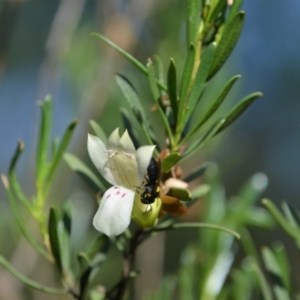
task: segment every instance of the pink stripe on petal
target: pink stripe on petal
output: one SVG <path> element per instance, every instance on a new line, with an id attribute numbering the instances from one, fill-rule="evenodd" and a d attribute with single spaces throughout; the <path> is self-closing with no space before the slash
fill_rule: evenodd
<path id="1" fill-rule="evenodd" d="M 121 197 L 124 198 L 126 195 L 126 193 L 123 193 Z"/>

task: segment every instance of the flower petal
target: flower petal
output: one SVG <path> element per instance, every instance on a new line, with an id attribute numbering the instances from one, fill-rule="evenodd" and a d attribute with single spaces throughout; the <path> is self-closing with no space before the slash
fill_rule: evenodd
<path id="1" fill-rule="evenodd" d="M 150 162 L 152 155 L 153 157 L 153 152 L 156 146 L 154 145 L 150 145 L 148 146 L 143 146 L 139 148 L 136 152 L 136 158 L 138 169 L 138 173 L 139 179 L 138 186 L 140 186 L 143 180 Z"/>
<path id="2" fill-rule="evenodd" d="M 100 203 L 100 205 L 96 214 L 94 217 L 93 222 L 94 227 L 99 231 L 109 236 L 118 235 L 122 233 L 126 230 L 130 223 L 131 219 L 131 215 L 134 199 L 135 192 L 119 186 L 114 186 L 107 190 L 104 194 Z"/>
<path id="3" fill-rule="evenodd" d="M 118 128 L 114 130 L 111 134 L 108 139 L 107 145 L 107 149 L 110 150 L 118 150 L 119 148 L 119 143 L 120 139 L 119 132 L 119 128 Z"/>
<path id="4" fill-rule="evenodd" d="M 106 147 L 102 141 L 96 136 L 89 134 L 88 135 L 88 152 L 91 159 L 94 164 L 100 173 L 110 184 L 115 185 L 116 183 L 112 173 L 110 169 L 107 165 L 108 157 L 109 154 L 107 152 Z"/>
<path id="5" fill-rule="evenodd" d="M 135 148 L 133 143 L 129 135 L 127 130 L 125 130 L 125 131 L 121 138 L 120 137 L 119 145 L 125 153 L 135 155 Z"/>

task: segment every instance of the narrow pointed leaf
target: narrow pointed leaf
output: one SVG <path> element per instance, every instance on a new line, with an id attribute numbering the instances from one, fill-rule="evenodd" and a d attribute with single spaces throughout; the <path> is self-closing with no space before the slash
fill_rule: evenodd
<path id="1" fill-rule="evenodd" d="M 203 164 L 196 168 L 192 170 L 190 174 L 189 174 L 185 177 L 184 177 L 183 181 L 187 182 L 191 182 L 192 181 L 195 179 L 197 179 L 204 175 L 205 172 L 208 167 L 209 167 L 210 163 L 203 163 Z"/>
<path id="2" fill-rule="evenodd" d="M 271 289 L 263 273 L 260 269 L 258 265 L 255 263 L 253 263 L 252 268 L 259 284 L 263 297 L 264 300 L 273 300 Z"/>
<path id="3" fill-rule="evenodd" d="M 173 187 L 172 186 L 167 194 L 178 199 L 182 201 L 190 201 L 192 200 L 191 196 L 191 192 L 187 189 Z"/>
<path id="4" fill-rule="evenodd" d="M 200 65 L 196 74 L 195 80 L 191 89 L 191 91 L 188 100 L 187 107 L 185 107 L 185 120 L 184 124 L 186 124 L 189 119 L 189 118 L 194 110 L 195 107 L 198 102 L 200 96 L 204 89 L 206 83 L 213 59 L 216 47 L 215 43 L 212 43 L 211 45 L 207 47 L 203 54 L 202 59 Z"/>
<path id="5" fill-rule="evenodd" d="M 270 229 L 274 228 L 274 220 L 267 210 L 259 207 L 252 207 L 252 208 L 240 213 L 243 215 L 243 221 L 246 225 L 253 226 L 257 227 L 261 229 Z"/>
<path id="6" fill-rule="evenodd" d="M 175 64 L 173 59 L 171 59 L 168 71 L 168 75 L 167 80 L 168 91 L 170 102 L 175 120 L 176 122 L 177 118 L 178 110 L 177 89 L 177 80 L 176 69 Z"/>
<path id="7" fill-rule="evenodd" d="M 63 207 L 62 216 L 62 217 L 58 224 L 57 230 L 61 246 L 61 250 L 62 266 L 66 273 L 67 271 L 69 278 L 70 276 L 73 280 L 74 274 L 72 273 L 71 262 L 71 237 L 72 223 L 71 206 L 69 202 L 66 202 Z"/>
<path id="8" fill-rule="evenodd" d="M 150 123 L 145 113 L 139 98 L 136 92 L 130 82 L 124 77 L 118 74 L 116 76 L 116 80 L 131 109 L 137 120 L 141 125 L 143 128 L 143 130 L 147 131 L 147 136 L 149 136 L 153 142 L 149 144 L 153 144 L 156 140 Z"/>
<path id="9" fill-rule="evenodd" d="M 50 260 L 50 258 L 48 254 L 44 248 L 39 244 L 31 234 L 28 229 L 19 211 L 19 207 L 16 202 L 13 194 L 11 190 L 10 185 L 5 175 L 2 174 L 1 177 L 4 187 L 5 188 L 9 198 L 11 207 L 19 227 L 23 235 L 26 239 L 38 253 L 39 253 L 44 257 L 49 260 Z"/>
<path id="10" fill-rule="evenodd" d="M 203 126 L 217 110 L 226 98 L 226 97 L 230 91 L 235 82 L 240 78 L 240 75 L 236 75 L 238 76 L 235 76 L 228 81 L 223 88 L 220 93 L 212 103 L 202 119 L 200 121 L 191 131 L 190 137 L 193 133 L 194 133 L 201 128 L 202 124 Z"/>
<path id="11" fill-rule="evenodd" d="M 271 250 L 267 247 L 263 247 L 262 251 L 262 255 L 264 263 L 266 267 L 271 282 L 275 293 L 275 288 L 278 287 L 277 290 L 278 294 L 281 295 L 280 298 L 276 298 L 279 300 L 284 299 L 289 299 L 288 294 L 285 287 L 283 278 L 282 277 L 281 271 L 277 262 L 276 258 Z"/>
<path id="12" fill-rule="evenodd" d="M 231 110 L 225 117 L 226 121 L 216 134 L 220 133 L 222 131 L 226 128 L 238 118 L 256 99 L 262 96 L 262 93 L 258 92 L 256 92 L 249 95 L 244 98 L 234 107 Z"/>
<path id="13" fill-rule="evenodd" d="M 160 106 L 160 91 L 157 85 L 157 81 L 154 69 L 153 64 L 151 59 L 148 59 L 147 68 L 148 72 L 148 76 L 149 84 L 153 97 L 154 100 L 157 105 Z"/>
<path id="14" fill-rule="evenodd" d="M 189 247 L 185 249 L 181 255 L 181 266 L 180 266 L 178 283 L 179 285 L 179 299 L 191 300 L 196 299 L 194 286 L 198 286 L 196 284 L 198 278 L 197 278 L 195 265 L 196 263 L 196 259 L 197 255 L 195 250 L 191 247 Z"/>
<path id="15" fill-rule="evenodd" d="M 38 186 L 41 186 L 42 182 L 44 176 L 47 163 L 48 155 L 48 151 L 50 144 L 51 131 L 52 121 L 52 109 L 53 111 L 52 102 L 52 98 L 48 95 L 43 102 L 37 102 L 40 106 L 41 110 L 41 117 L 39 134 L 37 146 L 37 159 L 36 164 L 37 182 Z"/>
<path id="16" fill-rule="evenodd" d="M 90 35 L 98 38 L 114 49 L 120 54 L 124 57 L 138 69 L 144 74 L 147 75 L 147 73 L 148 75 L 147 68 L 131 55 L 121 48 L 115 44 L 107 38 L 100 34 L 94 32 Z M 158 84 L 162 89 L 167 90 L 166 86 L 161 82 L 158 82 Z"/>
<path id="17" fill-rule="evenodd" d="M 119 74 L 116 75 L 116 80 L 123 93 L 124 96 L 131 108 L 139 123 L 144 122 L 149 125 L 149 122 L 145 114 L 143 107 L 137 94 L 132 85 L 126 78 Z"/>
<path id="18" fill-rule="evenodd" d="M 300 228 L 300 224 L 299 215 L 297 211 L 290 205 L 288 203 L 284 202 L 283 204 L 282 202 L 282 209 L 286 218 L 290 224 L 296 227 Z"/>
<path id="19" fill-rule="evenodd" d="M 92 35 L 91 36 L 99 38 L 101 40 L 114 49 L 120 54 L 124 57 L 130 62 L 138 69 L 146 75 L 147 75 L 147 68 L 137 60 L 131 55 L 111 41 L 107 38 L 100 34 L 94 32 L 90 34 Z"/>
<path id="20" fill-rule="evenodd" d="M 69 125 L 66 130 L 57 150 L 50 164 L 50 165 L 47 178 L 47 187 L 48 189 L 52 181 L 53 176 L 56 170 L 58 165 L 61 160 L 66 149 L 69 144 L 71 138 L 73 134 L 75 128 L 77 124 L 77 120 L 73 120 Z"/>
<path id="21" fill-rule="evenodd" d="M 100 125 L 96 122 L 94 120 L 90 120 L 89 122 L 91 127 L 92 127 L 93 130 L 97 137 L 98 136 L 101 140 L 105 145 L 107 142 L 107 137 L 104 131 Z"/>
<path id="22" fill-rule="evenodd" d="M 208 17 L 208 23 L 211 27 L 216 20 L 216 19 L 221 12 L 225 12 L 223 11 L 226 10 L 227 5 L 227 1 L 225 0 L 221 0 L 217 2 L 213 9 L 210 9 L 210 12 Z"/>
<path id="23" fill-rule="evenodd" d="M 78 172 L 84 175 L 90 179 L 101 191 L 105 191 L 105 189 L 106 189 L 104 185 L 92 171 L 78 158 L 76 156 L 69 153 L 65 153 L 64 155 L 64 159 L 69 166 L 73 171 Z"/>
<path id="24" fill-rule="evenodd" d="M 29 201 L 25 195 L 21 187 L 17 178 L 16 171 L 16 165 L 24 149 L 24 143 L 20 140 L 18 143 L 15 153 L 11 161 L 9 168 L 9 180 L 12 191 L 16 196 L 23 204 L 30 212 L 30 208 Z"/>
<path id="25" fill-rule="evenodd" d="M 244 0 L 234 0 L 232 6 L 230 8 L 228 17 L 227 22 L 231 21 L 234 18 L 241 8 L 242 4 L 243 4 Z"/>
<path id="26" fill-rule="evenodd" d="M 225 119 L 221 119 L 214 123 L 211 127 L 199 140 L 200 141 L 195 141 L 188 149 L 183 157 L 185 159 L 187 158 L 198 151 L 199 151 L 200 148 L 204 146 L 204 144 L 212 138 L 219 130 L 224 124 L 226 121 Z"/>
<path id="27" fill-rule="evenodd" d="M 164 74 L 164 69 L 163 64 L 161 59 L 158 55 L 154 55 L 153 58 L 154 61 L 157 68 L 158 79 L 161 83 L 165 84 L 164 81 L 165 81 Z"/>
<path id="28" fill-rule="evenodd" d="M 212 103 L 208 110 L 200 120 L 194 127 L 194 128 L 190 130 L 186 136 L 185 135 L 184 141 L 186 141 L 198 131 L 210 118 L 217 110 L 223 102 L 230 91 L 233 85 L 240 76 L 241 75 L 237 75 L 230 79 L 225 85 L 218 96 L 217 97 Z"/>
<path id="29" fill-rule="evenodd" d="M 287 252 L 285 248 L 283 243 L 278 241 L 278 242 L 275 243 L 273 247 L 273 252 L 275 256 L 279 267 L 281 272 L 281 275 L 282 279 L 284 282 L 285 287 L 289 290 L 291 289 L 291 281 L 290 279 L 291 269 Z"/>
<path id="30" fill-rule="evenodd" d="M 183 108 L 183 104 L 185 103 L 189 88 L 191 84 L 191 82 L 193 71 L 195 60 L 195 48 L 194 44 L 191 44 L 189 48 L 185 62 L 185 63 L 182 76 L 180 90 L 180 99 L 179 108 L 179 112 L 180 114 Z"/>
<path id="31" fill-rule="evenodd" d="M 50 244 L 53 256 L 56 262 L 58 268 L 61 273 L 63 269 L 62 267 L 62 263 L 61 248 L 60 241 L 58 233 L 58 227 L 59 219 L 56 210 L 53 208 L 50 209 L 48 228 Z"/>
<path id="32" fill-rule="evenodd" d="M 199 18 L 200 12 L 200 1 L 198 0 L 188 0 L 187 3 L 187 14 L 186 18 L 187 38 L 187 43 L 188 47 L 191 43 L 196 43 L 197 39 L 198 31 L 200 23 L 200 16 Z"/>
<path id="33" fill-rule="evenodd" d="M 279 286 L 274 286 L 273 289 L 276 299 L 277 300 L 289 300 L 293 299 L 289 296 L 289 292 L 284 288 Z"/>
<path id="34" fill-rule="evenodd" d="M 163 172 L 168 173 L 176 164 L 180 159 L 181 157 L 179 153 L 175 152 L 173 152 L 165 158 L 162 162 L 162 168 Z"/>
<path id="35" fill-rule="evenodd" d="M 128 110 L 121 106 L 120 111 L 124 125 L 124 126 L 128 132 L 135 147 L 137 150 L 140 146 L 140 142 L 134 125 L 132 122 L 132 116 L 129 112 Z M 152 142 L 151 138 L 147 135 L 147 130 L 145 133 L 148 144 L 151 144 Z"/>
<path id="36" fill-rule="evenodd" d="M 215 54 L 214 59 L 209 72 L 210 79 L 222 66 L 224 64 L 234 48 L 240 36 L 241 32 L 243 28 L 245 17 L 245 13 L 241 11 L 234 16 L 225 26 L 221 39 L 218 44 Z"/>
<path id="37" fill-rule="evenodd" d="M 147 65 L 148 71 L 148 77 L 150 88 L 152 92 L 153 97 L 157 105 L 158 110 L 161 118 L 163 122 L 171 144 L 173 143 L 173 135 L 170 126 L 169 122 L 165 113 L 165 110 L 161 102 L 161 95 L 157 85 L 157 80 L 156 80 L 152 61 L 150 60 L 149 60 Z"/>
<path id="38" fill-rule="evenodd" d="M 203 197 L 207 195 L 211 190 L 211 189 L 210 185 L 206 184 L 201 184 L 201 185 L 197 187 L 197 188 L 192 191 L 192 200 L 198 200 L 198 199 Z"/>
<path id="39" fill-rule="evenodd" d="M 228 228 L 221 226 L 220 226 L 213 224 L 201 223 L 197 222 L 191 223 L 185 222 L 187 223 L 177 223 L 170 225 L 171 226 L 160 228 L 162 227 L 156 227 L 152 228 L 152 230 L 157 231 L 171 230 L 186 229 L 199 228 L 203 228 L 217 230 L 232 234 L 235 238 L 240 239 L 240 235 L 236 232 Z"/>
<path id="40" fill-rule="evenodd" d="M 300 242 L 300 232 L 296 227 L 292 225 L 286 220 L 282 214 L 278 209 L 271 201 L 267 199 L 263 199 L 262 202 L 263 205 L 269 210 L 271 214 L 279 224 L 285 232 L 298 242 Z"/>
<path id="41" fill-rule="evenodd" d="M 50 294 L 66 294 L 68 291 L 65 289 L 58 289 L 47 287 L 43 285 L 31 280 L 17 271 L 4 257 L 0 256 L 0 264 L 4 267 L 14 276 L 22 282 L 28 286 L 39 291 Z"/>

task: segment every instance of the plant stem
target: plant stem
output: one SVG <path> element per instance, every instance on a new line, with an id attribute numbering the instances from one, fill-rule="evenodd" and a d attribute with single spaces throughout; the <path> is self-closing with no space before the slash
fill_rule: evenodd
<path id="1" fill-rule="evenodd" d="M 137 247 L 139 245 L 139 241 L 142 236 L 144 232 L 143 228 L 139 228 L 136 232 L 135 234 L 130 241 L 128 252 L 125 256 L 123 262 L 123 266 L 122 275 L 120 280 L 114 288 L 107 293 L 106 298 L 108 300 L 122 300 L 126 291 L 127 287 L 130 277 L 130 273 L 131 273 Z M 115 295 L 113 297 L 112 294 L 116 291 Z"/>

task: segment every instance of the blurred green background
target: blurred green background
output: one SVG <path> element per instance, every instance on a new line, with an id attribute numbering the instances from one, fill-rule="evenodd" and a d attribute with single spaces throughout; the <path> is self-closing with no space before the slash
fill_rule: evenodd
<path id="1" fill-rule="evenodd" d="M 125 74 L 135 86 L 146 108 L 151 104 L 146 80 L 117 53 L 98 40 L 89 36 L 89 32 L 99 32 L 106 36 L 144 63 L 154 54 L 159 54 L 167 67 L 170 56 L 174 58 L 180 68 L 183 63 L 182 59 L 185 49 L 185 0 L 148 1 L 96 0 L 6 1 L 1 0 L 0 8 L 0 173 L 6 173 L 18 138 L 24 140 L 26 149 L 18 168 L 20 180 L 27 194 L 34 194 L 34 156 L 39 117 L 39 109 L 36 103 L 50 93 L 54 100 L 54 118 L 53 137 L 61 135 L 70 121 L 76 117 L 80 120 L 69 149 L 91 165 L 86 150 L 86 136 L 90 129 L 88 122 L 91 118 L 98 121 L 108 134 L 117 127 L 123 127 L 118 108 L 126 104 L 114 80 L 114 73 Z M 270 184 L 264 194 L 278 203 L 284 198 L 298 208 L 299 189 L 300 145 L 299 115 L 300 107 L 300 61 L 299 52 L 300 2 L 296 0 L 283 2 L 278 0 L 245 0 L 246 22 L 241 38 L 226 65 L 214 80 L 213 92 L 230 76 L 242 73 L 242 78 L 232 94 L 232 102 L 257 89 L 265 94 L 223 136 L 223 140 L 213 144 L 188 164 L 199 164 L 206 159 L 218 163 L 228 196 L 234 194 L 246 179 L 258 171 L 267 174 Z M 138 263 L 145 266 L 145 273 L 139 279 L 136 289 L 138 295 L 146 294 L 148 290 L 155 289 L 160 282 L 163 270 L 169 273 L 176 271 L 180 254 L 185 244 L 197 236 L 195 231 L 180 237 L 177 233 L 159 235 L 142 249 L 137 259 Z M 19 271 L 45 282 L 54 274 L 43 274 L 48 266 L 37 267 L 39 260 L 22 239 L 12 217 L 5 192 L 1 185 L 0 190 L 0 252 L 10 258 Z M 62 163 L 59 170 L 55 187 L 49 202 L 57 204 L 68 199 L 72 201 L 77 212 L 74 241 L 78 248 L 85 228 L 89 227 L 91 219 L 96 207 L 94 196 L 87 186 Z M 0 299 L 28 299 L 21 292 L 20 284 L 0 267 Z M 30 293 L 29 299 L 57 299 L 52 296 L 44 296 L 39 292 Z M 199 213 L 196 206 L 185 219 L 197 221 Z M 160 126 L 154 113 L 149 113 L 149 117 L 153 122 L 154 128 L 159 134 Z M 262 238 L 264 243 L 279 235 L 275 233 Z M 283 237 L 285 242 L 291 245 L 291 256 L 296 251 L 292 243 Z M 157 255 L 148 255 L 153 246 Z M 262 232 L 256 232 L 258 240 L 263 236 Z"/>

